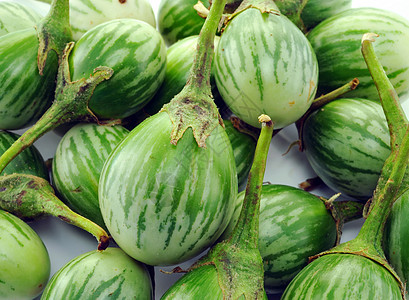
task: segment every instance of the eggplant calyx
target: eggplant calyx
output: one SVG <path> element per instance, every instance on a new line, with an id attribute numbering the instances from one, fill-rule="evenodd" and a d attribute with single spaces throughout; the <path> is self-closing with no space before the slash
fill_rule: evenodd
<path id="1" fill-rule="evenodd" d="M 53 49 L 57 54 L 60 60 L 66 44 L 73 40 L 72 33 L 69 21 L 69 0 L 53 0 L 50 10 L 46 17 L 39 22 L 36 27 L 39 43 L 37 59 L 37 63 L 40 75 L 42 75 L 46 62 L 48 54 Z"/>

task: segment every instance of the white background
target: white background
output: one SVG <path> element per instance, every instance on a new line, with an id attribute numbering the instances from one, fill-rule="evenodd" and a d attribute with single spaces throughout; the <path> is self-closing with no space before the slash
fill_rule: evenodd
<path id="1" fill-rule="evenodd" d="M 43 240 L 49 252 L 51 261 L 51 274 L 53 274 L 66 263 L 77 256 L 86 252 L 96 249 L 97 243 L 95 239 L 87 233 L 52 217 L 49 217 L 44 219 L 30 224 Z M 273 139 L 268 159 L 265 180 L 274 183 L 285 184 L 296 186 L 304 180 L 315 176 L 304 155 L 295 148 L 290 151 L 287 155 L 283 156 L 290 144 L 297 139 L 295 128 L 291 125 Z M 371 6 L 391 10 L 409 19 L 409 2 L 405 0 L 374 1 L 366 0 L 353 0 L 353 7 Z M 60 137 L 51 132 L 39 139 L 35 144 L 46 160 L 53 157 Z M 159 272 L 159 268 L 155 268 L 156 290 L 156 299 L 159 299 L 163 292 L 181 275 L 166 275 Z M 363 221 L 359 220 L 348 224 L 344 228 L 344 232 L 342 242 L 355 237 Z M 332 195 L 331 191 L 327 189 L 314 190 L 314 193 L 327 197 Z M 152 7 L 156 13 L 160 0 L 151 0 Z M 192 260 L 182 265 L 182 267 L 187 267 L 195 260 Z M 166 270 L 172 269 L 172 267 L 167 267 Z M 277 296 L 271 298 L 277 298 Z"/>

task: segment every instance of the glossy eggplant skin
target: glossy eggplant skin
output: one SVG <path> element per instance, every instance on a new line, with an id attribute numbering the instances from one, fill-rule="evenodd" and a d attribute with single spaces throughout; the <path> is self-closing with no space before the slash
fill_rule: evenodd
<path id="1" fill-rule="evenodd" d="M 304 299 L 325 299 L 329 300 L 350 299 L 402 299 L 400 287 L 397 281 L 389 271 L 379 264 L 369 259 L 362 256 L 351 254 L 327 254 L 315 260 L 302 270 L 291 282 L 286 289 L 282 297 L 283 300 Z"/>
<path id="2" fill-rule="evenodd" d="M 206 148 L 199 147 L 189 127 L 175 146 L 171 142 L 171 132 L 174 127 L 166 110 L 150 117 L 136 127 L 116 148 L 111 154 L 105 164 L 101 174 L 99 186 L 99 199 L 102 215 L 109 231 L 120 247 L 129 255 L 138 260 L 151 265 L 173 265 L 192 258 L 214 243 L 226 227 L 233 213 L 234 200 L 237 195 L 237 176 L 233 152 L 225 130 L 219 125 L 212 131 L 206 142 Z"/>
<path id="3" fill-rule="evenodd" d="M 337 235 L 336 222 L 325 206 L 324 202 L 316 196 L 305 191 L 291 186 L 269 184 L 262 186 L 260 205 L 259 230 L 259 249 L 264 261 L 264 279 L 266 289 L 278 289 L 283 288 L 307 265 L 309 257 L 331 248 L 335 246 Z M 245 191 L 237 196 L 236 208 L 232 220 L 223 236 L 225 238 L 231 233 L 240 213 Z"/>
<path id="4" fill-rule="evenodd" d="M 21 129 L 29 126 L 39 119 L 39 118 L 51 104 L 54 95 L 56 74 L 57 74 L 57 56 L 52 50 L 48 56 L 45 68 L 41 76 L 37 66 L 38 40 L 37 33 L 34 28 L 27 29 L 16 31 L 0 37 L 0 87 L 0 129 L 8 130 Z"/>
<path id="5" fill-rule="evenodd" d="M 390 142 L 389 131 L 384 113 L 379 102 L 372 100 L 357 98 L 341 98 L 327 104 L 310 115 L 306 120 L 303 127 L 303 144 L 307 159 L 318 176 L 331 188 L 335 191 L 359 200 L 365 201 L 371 197 L 376 186 L 383 165 L 390 152 Z"/>
<path id="6" fill-rule="evenodd" d="M 406 191 L 397 199 L 392 208 L 391 214 L 389 216 L 385 226 L 383 245 L 386 257 L 403 282 L 407 282 L 409 278 L 409 224 L 408 220 L 409 206 L 409 191 Z"/>

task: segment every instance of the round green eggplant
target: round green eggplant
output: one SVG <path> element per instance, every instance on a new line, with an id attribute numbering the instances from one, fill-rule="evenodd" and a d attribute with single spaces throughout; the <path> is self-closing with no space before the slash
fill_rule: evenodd
<path id="1" fill-rule="evenodd" d="M 139 261 L 152 265 L 171 265 L 185 261 L 197 255 L 216 241 L 225 229 L 232 215 L 237 194 L 237 176 L 233 152 L 225 130 L 219 125 L 211 133 L 206 142 L 207 148 L 199 148 L 190 127 L 176 145 L 171 144 L 171 133 L 173 125 L 167 112 L 161 112 L 140 123 L 116 148 L 111 154 L 105 164 L 101 174 L 99 186 L 99 199 L 101 211 L 107 228 L 118 245 L 129 255 Z"/>
<path id="2" fill-rule="evenodd" d="M 350 8 L 352 4 L 352 0 L 309 0 L 304 7 L 301 13 L 301 18 L 305 27 L 308 29 L 310 29 L 317 25 L 321 22 L 330 17 Z"/>
<path id="3" fill-rule="evenodd" d="M 389 271 L 379 264 L 369 259 L 362 256 L 351 254 L 327 254 L 315 260 L 302 270 L 291 282 L 286 289 L 281 299 L 286 300 L 301 299 L 324 299 L 328 300 L 351 299 L 402 299 L 400 287 L 397 281 Z"/>
<path id="4" fill-rule="evenodd" d="M 102 23 L 112 20 L 125 18 L 141 20 L 149 24 L 156 29 L 156 23 L 153 10 L 149 0 L 90 0 L 86 1 L 80 0 L 69 0 L 70 12 L 70 22 L 74 40 L 77 40 L 90 29 Z"/>
<path id="5" fill-rule="evenodd" d="M 152 283 L 148 272 L 145 266 L 126 255 L 123 251 L 118 248 L 108 248 L 103 251 L 93 251 L 80 255 L 69 262 L 53 275 L 46 287 L 42 295 L 41 299 L 68 299 L 72 300 L 103 299 L 152 299 Z"/>
<path id="6" fill-rule="evenodd" d="M 264 272 L 265 288 L 270 289 L 284 288 L 298 272 L 307 265 L 309 257 L 331 248 L 335 245 L 337 237 L 337 230 L 335 221 L 330 212 L 326 207 L 323 201 L 316 196 L 297 188 L 284 185 L 263 185 L 261 193 L 259 225 L 259 249 L 264 261 Z M 245 190 L 237 196 L 236 208 L 231 222 L 223 235 L 224 239 L 229 236 L 238 220 L 243 202 Z"/>
<path id="7" fill-rule="evenodd" d="M 24 128 L 34 123 L 44 112 L 49 106 L 54 96 L 56 72 L 57 72 L 57 57 L 53 51 L 49 54 L 44 72 L 41 77 L 37 65 L 38 39 L 36 30 L 32 28 L 10 33 L 1 37 L 0 38 L 0 129 L 8 130 Z"/>
<path id="8" fill-rule="evenodd" d="M 99 207 L 98 196 L 98 184 L 101 171 L 104 164 L 109 155 L 116 146 L 130 132 L 122 126 L 104 126 L 91 123 L 87 124 L 77 124 L 67 132 L 59 142 L 52 165 L 52 176 L 54 185 L 61 198 L 71 209 L 101 226 L 105 227 Z"/>
<path id="9" fill-rule="evenodd" d="M 41 177 L 47 180 L 49 179 L 49 173 L 43 158 L 40 153 L 34 145 L 32 145 L 21 153 L 8 164 L 1 174 L 2 175 L 9 175 L 15 173 L 29 174 Z M 14 133 L 6 131 L 0 131 L 0 155 L 4 153 L 20 136 Z"/>
<path id="10" fill-rule="evenodd" d="M 377 90 L 361 53 L 361 41 L 363 34 L 370 32 L 377 33 L 379 37 L 373 45 L 380 62 L 401 100 L 406 99 L 409 95 L 409 57 L 406 52 L 409 47 L 409 20 L 389 11 L 373 8 L 352 8 L 327 19 L 311 30 L 307 36 L 317 56 L 319 67 L 319 91 L 323 93 L 329 92 L 343 85 L 356 77 L 360 80 L 356 89 L 347 93 L 345 97 L 357 97 L 375 100 L 379 99 Z"/>
<path id="11" fill-rule="evenodd" d="M 315 96 L 318 78 L 318 64 L 314 53 L 308 41 L 302 32 L 285 16 L 272 13 L 261 13 L 257 8 L 249 8 L 235 16 L 228 24 L 221 36 L 215 57 L 215 76 L 217 87 L 223 99 L 232 112 L 245 122 L 255 127 L 261 127 L 257 122 L 258 115 L 265 114 L 270 116 L 274 124 L 274 128 L 278 129 L 291 124 L 300 118 L 310 106 Z"/>
<path id="12" fill-rule="evenodd" d="M 50 259 L 46 248 L 40 238 L 33 229 L 21 220 L 13 215 L 4 211 L 0 210 L 0 299 L 24 299 L 31 300 L 41 293 L 47 283 L 50 273 Z"/>
<path id="13" fill-rule="evenodd" d="M 106 66 L 112 68 L 114 72 L 112 77 L 107 81 L 100 83 L 96 88 L 89 102 L 89 108 L 98 118 L 107 119 L 122 119 L 139 111 L 154 95 L 164 79 L 166 64 L 166 47 L 160 34 L 151 26 L 145 22 L 133 19 L 119 19 L 103 23 L 91 29 L 78 40 L 69 58 L 70 70 L 73 81 L 82 78 L 88 78 L 95 68 L 99 66 Z"/>
<path id="14" fill-rule="evenodd" d="M 42 16 L 29 7 L 19 3 L 4 1 L 0 2 L 0 36 L 6 35 L 11 32 L 29 28 L 33 28 L 41 20 Z"/>
<path id="15" fill-rule="evenodd" d="M 407 191 L 398 198 L 394 204 L 390 215 L 386 223 L 384 236 L 383 245 L 387 259 L 399 276 L 403 282 L 408 282 L 409 276 L 409 238 L 408 240 L 409 232 L 409 225 L 407 221 L 407 217 L 409 212 L 409 191 Z"/>
<path id="16" fill-rule="evenodd" d="M 379 102 L 365 99 L 355 99 L 343 98 L 330 102 L 308 117 L 303 127 L 303 142 L 307 159 L 318 176 L 332 189 L 354 198 L 365 201 L 371 197 L 375 188 L 383 165 L 390 152 L 390 141 L 389 132 L 385 116 Z"/>
<path id="17" fill-rule="evenodd" d="M 205 20 L 197 14 L 197 11 L 192 7 L 198 2 L 195 0 L 161 0 L 158 12 L 158 27 L 161 34 L 164 38 L 167 44 L 170 45 L 186 37 L 194 35 L 198 35 Z M 207 7 L 209 7 L 209 0 L 205 0 L 201 2 Z"/>

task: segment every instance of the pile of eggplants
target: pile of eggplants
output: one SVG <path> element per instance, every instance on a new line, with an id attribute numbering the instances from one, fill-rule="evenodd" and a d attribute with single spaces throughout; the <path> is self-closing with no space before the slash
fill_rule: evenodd
<path id="1" fill-rule="evenodd" d="M 35 298 L 45 288 L 41 299 L 90 299 L 94 297 L 153 299 L 155 288 L 153 266 L 175 266 L 211 249 L 187 270 L 176 268 L 172 272 L 187 272 L 161 298 L 170 299 L 267 299 L 266 290 L 285 290 L 282 299 L 406 299 L 405 283 L 409 276 L 409 263 L 406 249 L 409 230 L 404 219 L 409 210 L 409 172 L 406 167 L 409 159 L 409 123 L 400 106 L 398 97 L 408 93 L 401 39 L 409 34 L 409 21 L 377 9 L 349 9 L 351 1 L 299 1 L 215 0 L 197 4 L 190 1 L 162 1 L 159 10 L 158 33 L 151 5 L 146 0 L 108 1 L 43 0 L 51 4 L 46 16 L 39 10 L 15 3 L 0 2 L 0 87 L 0 266 L 0 298 Z M 326 199 L 294 187 L 263 182 L 273 128 L 279 130 L 295 122 L 299 133 L 299 144 L 314 171 L 329 188 L 355 200 Z M 97 238 L 97 249 L 74 258 L 49 279 L 50 258 L 41 240 L 25 223 L 50 215 L 86 230 Z M 33 143 L 47 132 L 63 125 L 71 127 L 62 137 L 52 162 L 45 163 Z M 336 48 L 349 49 L 372 23 L 384 38 L 374 50 L 375 34 L 365 34 L 361 41 L 363 58 L 351 51 L 336 59 L 338 73 L 327 63 L 339 54 Z M 343 224 L 363 216 L 367 219 L 356 239 L 339 245 Z M 359 26 L 353 34 L 349 30 L 354 19 Z M 11 131 L 29 127 L 21 136 Z M 359 80 L 343 85 L 353 78 L 355 73 Z M 315 99 L 317 91 L 325 94 Z"/>

